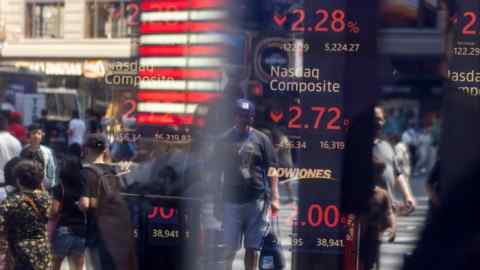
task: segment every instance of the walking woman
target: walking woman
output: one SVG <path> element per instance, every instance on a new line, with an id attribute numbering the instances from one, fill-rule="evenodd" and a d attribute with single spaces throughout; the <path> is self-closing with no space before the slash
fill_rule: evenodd
<path id="1" fill-rule="evenodd" d="M 44 176 L 44 170 L 41 164 L 32 160 L 22 160 L 15 166 L 14 173 L 17 179 L 19 190 L 4 200 L 0 205 L 0 226 L 8 232 L 8 241 L 14 260 L 15 270 L 50 270 L 52 266 L 52 256 L 50 250 L 51 248 L 48 240 L 46 227 L 52 203 L 51 199 L 46 191 L 42 188 L 42 183 Z"/>
<path id="2" fill-rule="evenodd" d="M 66 155 L 63 160 L 63 164 L 60 173 L 61 184 L 53 188 L 53 196 L 54 198 L 52 215 L 58 217 L 58 223 L 53 238 L 54 270 L 59 270 L 64 259 L 67 258 L 71 263 L 71 269 L 82 270 L 85 263 L 86 235 L 86 217 L 84 212 L 85 208 L 80 204 L 80 198 L 84 189 L 84 181 L 81 175 L 82 164 L 79 157 L 71 155 Z"/>

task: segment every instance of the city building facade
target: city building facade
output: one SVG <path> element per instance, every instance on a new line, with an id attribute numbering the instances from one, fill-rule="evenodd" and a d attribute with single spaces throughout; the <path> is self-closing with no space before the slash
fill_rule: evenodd
<path id="1" fill-rule="evenodd" d="M 139 6 L 134 1 L 114 0 L 2 0 L 0 6 L 0 43 L 3 29 L 4 42 L 0 53 L 2 66 L 12 66 L 42 73 L 46 77 L 39 86 L 49 88 L 64 88 L 76 90 L 84 107 L 106 107 L 107 101 L 111 99 L 111 92 L 102 90 L 115 90 L 115 87 L 128 88 L 133 88 L 133 79 L 128 79 L 126 85 L 118 80 L 114 83 L 105 75 L 117 67 L 124 66 L 123 72 L 132 73 L 130 67 L 135 66 L 130 64 L 136 53 L 136 35 L 139 12 Z"/>

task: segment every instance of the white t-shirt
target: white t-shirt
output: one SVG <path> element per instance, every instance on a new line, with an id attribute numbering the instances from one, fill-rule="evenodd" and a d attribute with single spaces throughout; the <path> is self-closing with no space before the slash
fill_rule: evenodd
<path id="1" fill-rule="evenodd" d="M 13 136 L 8 132 L 4 131 L 0 131 L 0 183 L 5 183 L 4 172 L 4 168 L 7 162 L 11 160 L 13 158 L 20 155 L 20 153 L 22 149 L 21 143 Z"/>
<path id="2" fill-rule="evenodd" d="M 86 126 L 83 120 L 79 119 L 72 119 L 69 123 L 69 129 L 72 133 L 69 137 L 69 145 L 76 143 L 83 145 L 84 143 L 84 139 L 86 131 Z"/>

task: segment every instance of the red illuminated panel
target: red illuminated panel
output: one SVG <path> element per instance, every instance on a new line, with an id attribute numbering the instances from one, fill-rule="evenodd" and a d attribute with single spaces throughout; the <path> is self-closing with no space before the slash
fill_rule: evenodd
<path id="1" fill-rule="evenodd" d="M 225 4 L 225 0 L 167 0 L 158 2 L 153 0 L 149 1 L 144 0 L 141 6 L 142 11 L 170 11 L 190 9 L 195 9 L 216 8 L 221 7 Z"/>
<path id="2" fill-rule="evenodd" d="M 195 32 L 206 32 L 210 31 L 212 32 L 217 31 L 221 31 L 225 29 L 224 25 L 219 23 L 213 22 L 178 22 L 174 23 L 156 22 L 143 22 L 140 27 L 140 31 L 142 34 L 161 33 L 172 33 Z"/>
<path id="3" fill-rule="evenodd" d="M 213 69 L 180 69 L 158 68 L 155 69 L 148 69 L 140 70 L 139 73 L 140 77 L 148 77 L 153 78 L 151 77 L 164 78 L 171 78 L 180 80 L 181 79 L 193 79 L 202 80 L 200 79 L 217 80 L 222 77 L 222 73 L 220 71 Z"/>
<path id="4" fill-rule="evenodd" d="M 187 56 L 217 56 L 224 53 L 225 50 L 224 47 L 216 45 L 215 46 L 201 45 L 193 45 L 189 46 L 183 45 L 164 45 L 160 46 L 143 46 L 139 48 L 139 55 L 142 56 Z"/>
<path id="5" fill-rule="evenodd" d="M 173 126 L 184 125 L 195 125 L 200 126 L 204 124 L 204 120 L 196 115 L 197 107 L 220 97 L 221 93 L 216 91 L 221 87 L 219 82 L 222 78 L 222 71 L 217 69 L 222 63 L 223 56 L 228 52 L 221 32 L 225 31 L 225 27 L 221 22 L 227 15 L 224 9 L 226 0 L 141 0 L 140 8 L 142 12 L 139 30 L 141 34 L 138 51 L 140 65 L 145 68 L 139 69 L 138 75 L 143 79 L 138 86 L 136 95 L 138 103 L 136 110 L 137 124 Z"/>
<path id="6" fill-rule="evenodd" d="M 197 92 L 189 92 L 189 93 L 173 91 L 139 91 L 137 95 L 138 99 L 142 101 L 163 102 L 182 102 L 197 103 L 201 103 L 210 101 L 219 97 L 220 95 L 219 93 Z"/>
<path id="7" fill-rule="evenodd" d="M 164 114 L 144 113 L 137 113 L 136 117 L 137 119 L 137 123 L 142 124 L 168 125 L 192 125 L 193 121 L 193 115 L 182 115 L 174 114 L 176 115 L 168 114 Z"/>

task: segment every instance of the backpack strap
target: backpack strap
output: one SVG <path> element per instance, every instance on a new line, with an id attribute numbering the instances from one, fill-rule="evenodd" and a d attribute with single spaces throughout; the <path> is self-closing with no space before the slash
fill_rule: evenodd
<path id="1" fill-rule="evenodd" d="M 85 169 L 89 170 L 95 174 L 97 178 L 97 186 L 96 188 L 97 194 L 95 195 L 99 196 L 101 191 L 102 186 L 104 185 L 103 176 L 106 174 L 103 169 L 93 164 L 87 164 L 83 166 L 83 169 Z"/>
<path id="2" fill-rule="evenodd" d="M 115 197 L 114 196 L 114 189 L 109 181 L 109 179 L 115 177 L 117 181 L 119 179 L 118 178 L 113 172 L 109 173 L 107 169 L 97 164 L 88 164 L 83 167 L 90 170 L 98 177 L 97 190 L 97 196 L 104 195 L 109 198 Z"/>

